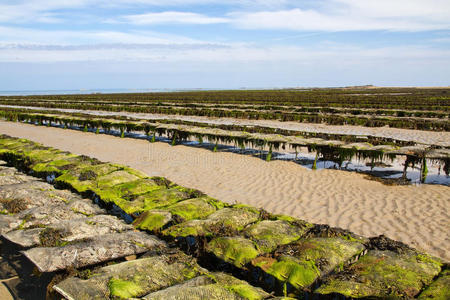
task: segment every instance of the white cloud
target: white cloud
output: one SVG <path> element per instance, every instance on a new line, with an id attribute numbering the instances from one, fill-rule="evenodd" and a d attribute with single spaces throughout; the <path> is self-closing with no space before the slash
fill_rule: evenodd
<path id="1" fill-rule="evenodd" d="M 201 43 L 166 43 L 158 43 L 154 43 L 116 44 L 72 45 L 67 46 L 22 44 L 0 44 L 0 62 L 23 62 L 32 63 L 49 62 L 53 63 L 58 62 L 106 61 L 117 62 L 143 62 L 184 63 L 188 62 L 205 63 L 257 63 L 280 63 L 287 64 L 292 63 L 311 66 L 315 64 L 322 64 L 326 61 L 330 66 L 343 65 L 355 65 L 362 62 L 379 63 L 383 65 L 384 61 L 409 62 L 417 63 L 421 62 L 442 61 L 449 66 L 450 50 L 435 49 L 426 47 L 397 47 L 367 48 L 349 45 L 326 43 L 319 46 L 300 47 L 296 46 L 258 46 L 246 44 L 231 44 L 225 45 Z M 111 33 L 97 33 L 97 36 L 107 36 L 109 41 Z"/>
<path id="2" fill-rule="evenodd" d="M 85 44 L 89 45 L 117 43 L 122 44 L 182 44 L 203 43 L 203 42 L 179 35 L 163 34 L 157 32 L 149 31 L 136 30 L 129 32 L 112 31 L 88 30 L 77 31 L 67 30 L 45 30 L 0 26 L 0 42 L 4 44 L 49 44 L 49 40 L 52 45 L 76 45 Z"/>
<path id="3" fill-rule="evenodd" d="M 152 13 L 141 14 L 135 15 L 131 15 L 123 17 L 123 20 L 126 22 L 138 25 L 161 24 L 207 24 L 226 23 L 230 21 L 225 18 L 209 17 L 205 15 L 194 13 L 187 12 L 183 12 L 167 11 L 168 12 Z"/>
<path id="4" fill-rule="evenodd" d="M 407 31 L 446 30 L 450 29 L 450 1 L 444 0 L 394 0 L 331 0 L 322 2 L 320 8 L 310 9 L 295 8 L 287 10 L 250 12 L 237 12 L 230 14 L 234 21 L 235 26 L 247 29 L 280 29 L 302 31 L 355 31 L 378 30 Z"/>

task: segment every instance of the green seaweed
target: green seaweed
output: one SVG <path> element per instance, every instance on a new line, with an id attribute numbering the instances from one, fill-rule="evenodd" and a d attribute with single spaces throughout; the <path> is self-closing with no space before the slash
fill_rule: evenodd
<path id="1" fill-rule="evenodd" d="M 279 220 L 272 221 L 268 220 L 264 220 L 245 229 L 244 231 L 244 235 L 252 239 L 258 246 L 261 251 L 265 253 L 269 253 L 276 249 L 280 245 L 284 245 L 292 242 L 299 239 L 303 235 L 307 232 L 309 227 L 305 226 L 298 226 L 292 225 L 285 221 Z"/>
<path id="2" fill-rule="evenodd" d="M 150 231 L 159 230 L 172 220 L 172 216 L 169 212 L 161 210 L 149 210 L 151 211 L 146 211 L 141 214 L 133 223 L 134 227 L 139 229 L 144 230 Z"/>
<path id="3" fill-rule="evenodd" d="M 275 259 L 271 258 L 265 258 L 257 259 L 252 263 L 267 273 L 284 282 L 288 282 L 297 289 L 302 289 L 308 287 L 318 278 L 329 273 L 363 251 L 364 247 L 360 242 L 348 241 L 337 237 L 335 238 L 314 238 L 302 239 L 287 245 L 279 247 L 276 251 Z"/>
<path id="4" fill-rule="evenodd" d="M 240 268 L 249 263 L 260 254 L 254 243 L 250 240 L 240 237 L 219 237 L 209 242 L 206 248 L 207 251 L 213 253 L 215 256 Z"/>
<path id="5" fill-rule="evenodd" d="M 422 300 L 427 299 L 446 300 L 450 299 L 450 269 L 442 271 L 438 278 L 431 283 L 419 296 L 418 299 Z"/>
<path id="6" fill-rule="evenodd" d="M 279 261 L 271 258 L 261 257 L 253 261 L 253 265 L 260 267 L 264 271 L 282 282 L 287 282 L 297 289 L 302 289 L 309 286 L 320 276 L 320 272 L 315 263 L 310 260 L 299 262 L 288 257 L 282 257 Z"/>
<path id="7" fill-rule="evenodd" d="M 176 186 L 169 189 L 161 186 L 148 192 L 140 195 L 135 198 L 131 201 L 124 200 L 123 198 L 120 202 L 116 202 L 117 205 L 123 209 L 126 213 L 131 214 L 138 213 L 149 210 L 153 209 L 157 209 L 172 205 L 178 202 L 190 198 L 189 194 L 181 190 Z"/>
<path id="8" fill-rule="evenodd" d="M 180 217 L 186 221 L 196 219 L 203 219 L 207 217 L 213 213 L 218 209 L 224 208 L 225 204 L 212 198 L 208 197 L 201 197 L 182 201 L 168 207 L 167 208 L 172 214 Z"/>
<path id="9" fill-rule="evenodd" d="M 141 287 L 136 283 L 132 281 L 123 280 L 115 278 L 111 278 L 108 284 L 109 289 L 111 296 L 116 297 L 123 299 L 133 298 L 143 293 L 144 291 L 142 287 Z"/>
<path id="10" fill-rule="evenodd" d="M 359 298 L 368 297 L 413 297 L 417 296 L 424 286 L 430 284 L 435 276 L 439 274 L 441 267 L 440 261 L 428 256 L 418 255 L 412 251 L 400 254 L 390 251 L 386 251 L 372 250 L 342 272 L 332 276 L 320 287 L 315 292 L 319 294 L 325 294 L 336 293 L 341 294 L 347 297 Z"/>

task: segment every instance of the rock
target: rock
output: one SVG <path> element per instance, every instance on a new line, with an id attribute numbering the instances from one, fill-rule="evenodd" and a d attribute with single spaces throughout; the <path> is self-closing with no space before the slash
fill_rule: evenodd
<path id="1" fill-rule="evenodd" d="M 280 220 L 264 220 L 256 224 L 252 225 L 244 230 L 243 235 L 251 239 L 255 242 L 262 253 L 269 253 L 275 250 L 278 246 L 288 244 L 298 239 L 304 235 L 312 225 L 306 223 L 304 224 L 293 225 L 286 221 Z"/>
<path id="2" fill-rule="evenodd" d="M 259 211 L 253 208 L 245 206 L 237 206 L 230 208 L 226 208 L 219 210 L 212 214 L 207 219 L 201 220 L 191 220 L 171 227 L 162 233 L 175 238 L 193 236 L 233 236 L 237 232 L 242 230 L 246 226 L 257 221 L 260 215 Z"/>
<path id="3" fill-rule="evenodd" d="M 90 276 L 84 279 L 75 277 L 67 278 L 53 288 L 68 299 L 101 299 L 118 297 L 119 298 L 133 298 L 142 297 L 148 294 L 194 278 L 207 273 L 207 271 L 199 266 L 193 258 L 186 255 L 181 252 L 176 251 L 175 253 L 158 255 L 108 266 L 92 271 Z"/>
<path id="4" fill-rule="evenodd" d="M 165 248 L 166 244 L 155 237 L 147 235 L 143 232 L 139 232 L 127 231 L 128 232 L 110 234 L 99 236 L 97 238 L 60 247 L 51 247 L 35 248 L 22 252 L 38 268 L 40 272 L 50 272 L 72 268 L 79 268 L 131 255 L 142 253 L 151 250 L 155 250 Z"/>
<path id="5" fill-rule="evenodd" d="M 423 300 L 427 299 L 446 300 L 450 299 L 450 270 L 448 269 L 442 272 L 438 278 L 419 295 L 418 299 Z"/>
<path id="6" fill-rule="evenodd" d="M 407 251 L 401 254 L 388 250 L 384 251 L 378 250 L 370 250 L 367 254 L 361 257 L 357 262 L 340 272 L 327 278 L 323 284 L 314 292 L 323 295 L 335 293 L 354 298 L 372 297 L 383 298 L 411 298 L 417 296 L 422 289 L 431 283 L 434 277 L 438 275 L 441 269 L 441 265 L 440 261 L 424 254 L 420 254 L 413 251 Z"/>
<path id="7" fill-rule="evenodd" d="M 338 268 L 342 268 L 345 263 L 362 253 L 365 249 L 362 243 L 341 238 L 336 237 L 334 238 L 316 238 L 302 239 L 287 245 L 279 247 L 275 252 L 272 257 L 259 257 L 252 262 L 254 266 L 261 268 L 264 272 L 271 275 L 282 282 L 288 282 L 295 288 L 301 290 L 310 286 L 320 277 L 325 275 Z"/>
<path id="8" fill-rule="evenodd" d="M 238 300 L 243 299 L 265 299 L 271 296 L 262 290 L 263 289 L 253 287 L 246 282 L 235 278 L 224 273 L 213 273 L 206 276 L 200 276 L 192 279 L 181 284 L 170 287 L 169 288 L 146 295 L 143 299 L 151 300 L 180 299 L 186 299 L 199 300 L 206 299 L 211 300 L 234 299 Z"/>
<path id="9" fill-rule="evenodd" d="M 207 244 L 206 250 L 226 262 L 230 263 L 239 268 L 243 267 L 249 263 L 261 253 L 257 248 L 255 243 L 251 240 L 240 237 L 220 237 L 214 239 Z"/>

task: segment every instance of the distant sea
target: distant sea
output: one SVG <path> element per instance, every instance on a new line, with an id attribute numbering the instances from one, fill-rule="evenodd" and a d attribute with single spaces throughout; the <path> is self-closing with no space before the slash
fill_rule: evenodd
<path id="1" fill-rule="evenodd" d="M 217 90 L 215 89 L 80 89 L 78 90 L 34 90 L 12 91 L 0 91 L 0 96 L 13 96 L 36 95 L 54 95 L 77 94 L 91 94 L 102 93 L 106 94 L 119 93 L 139 93 L 162 92 L 190 91 L 199 90 Z"/>
<path id="2" fill-rule="evenodd" d="M 0 91 L 0 96 L 15 96 L 38 95 L 55 95 L 78 94 L 99 94 L 128 93 L 136 93 L 169 92 L 196 91 L 206 91 L 229 90 L 278 90 L 282 89 L 293 90 L 309 90 L 312 88 L 292 87 L 257 87 L 247 88 L 243 87 L 241 88 L 235 88 L 231 89 L 223 88 L 175 88 L 153 89 L 89 89 L 67 90 L 32 90 L 10 91 Z"/>

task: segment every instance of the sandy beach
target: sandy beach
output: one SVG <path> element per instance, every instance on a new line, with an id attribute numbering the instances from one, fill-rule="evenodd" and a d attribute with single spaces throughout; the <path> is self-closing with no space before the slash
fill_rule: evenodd
<path id="1" fill-rule="evenodd" d="M 314 223 L 323 223 L 348 229 L 362 235 L 371 236 L 383 234 L 450 261 L 450 210 L 450 187 L 438 185 L 406 186 L 387 186 L 378 182 L 367 180 L 360 174 L 335 170 L 312 171 L 292 162 L 274 161 L 269 163 L 254 157 L 222 152 L 214 153 L 208 150 L 185 146 L 172 146 L 160 142 L 152 144 L 146 141 L 128 138 L 121 139 L 116 137 L 54 128 L 50 128 L 0 121 L 0 133 L 25 138 L 60 149 L 97 158 L 101 160 L 124 164 L 142 171 L 151 176 L 163 176 L 179 184 L 198 189 L 213 197 L 232 203 L 239 202 L 263 208 L 271 212 L 291 215 Z"/>

